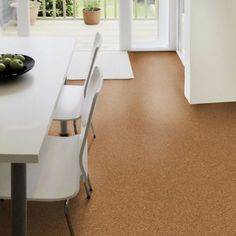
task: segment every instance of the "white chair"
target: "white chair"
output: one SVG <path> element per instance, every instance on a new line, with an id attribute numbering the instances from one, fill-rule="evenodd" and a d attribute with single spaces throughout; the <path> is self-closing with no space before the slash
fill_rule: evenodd
<path id="1" fill-rule="evenodd" d="M 81 134 L 67 137 L 47 136 L 45 139 L 40 152 L 39 163 L 29 164 L 27 166 L 27 200 L 31 201 L 64 201 L 64 211 L 71 236 L 74 234 L 69 214 L 69 199 L 73 198 L 79 192 L 80 186 L 81 175 L 84 181 L 87 197 L 90 198 L 90 192 L 92 189 L 87 169 L 87 137 L 93 112 L 97 97 L 101 89 L 103 80 L 100 70 L 96 67 L 93 72 L 91 82 L 88 86 L 88 94 L 84 101 L 85 106 L 83 106 L 81 120 Z M 11 195 L 11 180 L 10 163 L 0 163 L 0 199 L 10 199 Z"/>
<path id="2" fill-rule="evenodd" d="M 80 119 L 81 115 L 81 110 L 83 99 L 86 95 L 87 91 L 87 87 L 91 76 L 91 72 L 94 66 L 94 64 L 98 51 L 101 46 L 102 42 L 102 37 L 100 33 L 96 33 L 91 52 L 90 57 L 89 63 L 87 71 L 87 76 L 85 82 L 83 86 L 75 85 L 64 85 L 60 95 L 56 106 L 53 115 L 53 119 L 61 121 L 61 135 L 66 137 L 67 133 L 67 121 L 73 121 L 74 131 L 77 135 L 76 120 Z M 93 133 L 94 139 L 96 136 L 93 127 L 92 123 L 91 124 L 91 128 Z"/>

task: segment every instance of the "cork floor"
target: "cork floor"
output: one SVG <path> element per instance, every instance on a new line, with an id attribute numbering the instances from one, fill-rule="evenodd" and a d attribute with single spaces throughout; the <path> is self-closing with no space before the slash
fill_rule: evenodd
<path id="1" fill-rule="evenodd" d="M 98 101 L 94 122 L 98 138 L 94 142 L 90 135 L 89 140 L 90 172 L 94 188 L 92 199 L 87 201 L 83 187 L 78 196 L 73 199 L 70 206 L 73 225 L 78 236 L 208 236 L 236 236 L 236 103 L 200 105 L 189 105 L 183 95 L 183 68 L 175 52 L 160 52 L 156 53 L 129 53 L 135 78 L 131 80 L 105 81 L 102 93 Z M 28 236 L 63 236 L 69 235 L 64 216 L 62 203 L 41 203 L 29 202 L 28 207 Z M 0 205 L 0 236 L 10 235 L 10 202 L 7 201 Z M 54 123 L 50 133 L 57 134 L 58 124 Z"/>

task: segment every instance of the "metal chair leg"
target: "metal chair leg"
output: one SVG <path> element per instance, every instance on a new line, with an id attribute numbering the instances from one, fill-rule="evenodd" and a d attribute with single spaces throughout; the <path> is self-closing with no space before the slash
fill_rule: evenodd
<path id="1" fill-rule="evenodd" d="M 91 182 L 89 175 L 87 177 L 89 188 L 90 191 L 94 191 L 93 190 Z"/>
<path id="2" fill-rule="evenodd" d="M 91 198 L 90 189 L 89 185 L 87 181 L 84 181 L 84 185 L 87 197 L 87 199 L 90 199 Z"/>
<path id="3" fill-rule="evenodd" d="M 86 173 L 82 163 L 80 163 L 80 165 L 82 173 L 82 177 L 86 193 L 87 197 L 87 199 L 90 199 L 91 197 L 90 192 L 91 190 L 89 189 L 92 189 L 91 184 L 92 183 L 89 183 L 88 175 Z M 80 160 L 81 162 L 81 159 Z"/>
<path id="4" fill-rule="evenodd" d="M 69 200 L 66 200 L 64 203 L 64 212 L 66 219 L 67 223 L 70 233 L 71 236 L 75 236 L 75 235 L 72 225 L 69 213 Z"/>
<path id="5" fill-rule="evenodd" d="M 91 125 L 90 125 L 93 135 L 93 136 L 95 140 L 96 136 L 92 122 L 91 121 Z"/>
<path id="6" fill-rule="evenodd" d="M 78 134 L 76 123 L 76 120 L 73 120 L 73 126 L 75 135 Z"/>
<path id="7" fill-rule="evenodd" d="M 76 123 L 76 120 L 73 120 L 73 126 L 75 135 L 76 134 L 78 134 Z M 93 136 L 95 140 L 96 136 L 94 128 L 92 122 L 91 123 L 91 127 L 90 125 L 93 135 Z"/>
<path id="8" fill-rule="evenodd" d="M 67 121 L 60 121 L 60 136 L 64 137 L 68 136 L 68 133 L 67 130 L 68 132 L 67 127 Z"/>

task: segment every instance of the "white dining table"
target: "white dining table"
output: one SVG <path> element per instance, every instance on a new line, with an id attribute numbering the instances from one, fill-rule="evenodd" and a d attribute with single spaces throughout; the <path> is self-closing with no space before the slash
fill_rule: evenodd
<path id="1" fill-rule="evenodd" d="M 33 68 L 25 74 L 13 80 L 9 83 L 0 83 L 0 162 L 6 162 L 11 163 L 11 178 L 12 218 L 12 235 L 23 236 L 27 235 L 27 222 L 26 167 L 27 163 L 38 163 L 41 146 L 50 126 L 52 118 L 52 114 L 66 77 L 67 70 L 71 59 L 75 43 L 75 39 L 66 37 L 0 37 L 0 54 L 9 53 L 28 55 L 35 60 L 35 64 Z"/>

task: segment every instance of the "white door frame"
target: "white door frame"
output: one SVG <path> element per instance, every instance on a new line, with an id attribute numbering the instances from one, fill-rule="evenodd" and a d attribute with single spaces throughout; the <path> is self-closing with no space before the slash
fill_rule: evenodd
<path id="1" fill-rule="evenodd" d="M 185 43 L 186 39 L 185 30 L 185 0 L 177 0 L 176 4 L 176 12 L 177 10 L 176 17 L 176 51 L 184 66 L 185 64 Z M 179 46 L 181 43 L 181 48 L 179 48 Z"/>
<path id="2" fill-rule="evenodd" d="M 29 4 L 29 0 L 17 0 L 17 28 L 18 36 L 29 36 L 30 34 L 30 21 Z"/>
<path id="3" fill-rule="evenodd" d="M 120 50 L 130 50 L 130 49 L 132 46 L 132 26 L 133 12 L 132 14 L 133 6 L 133 1 L 131 0 L 120 0 L 119 9 L 120 14 L 119 19 L 119 26 L 120 44 Z"/>

